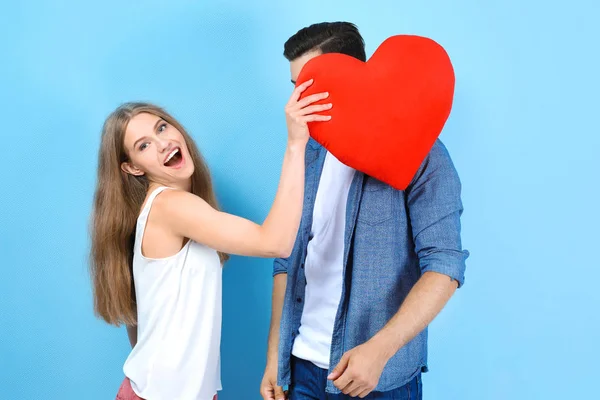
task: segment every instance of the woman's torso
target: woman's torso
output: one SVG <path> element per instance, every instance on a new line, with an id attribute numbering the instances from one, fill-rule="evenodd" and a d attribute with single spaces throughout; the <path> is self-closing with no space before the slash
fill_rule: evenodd
<path id="1" fill-rule="evenodd" d="M 133 261 L 133 272 L 137 305 L 138 331 L 138 341 L 124 365 L 124 373 L 131 381 L 132 388 L 140 397 L 152 400 L 172 399 L 189 400 L 211 400 L 216 392 L 221 389 L 220 374 L 220 355 L 222 272 L 220 259 L 216 251 L 196 242 L 189 240 L 176 254 L 162 258 L 145 257 L 142 253 L 142 243 L 153 201 L 167 187 L 160 187 L 150 194 L 137 221 Z M 154 240 L 157 233 L 153 232 Z"/>

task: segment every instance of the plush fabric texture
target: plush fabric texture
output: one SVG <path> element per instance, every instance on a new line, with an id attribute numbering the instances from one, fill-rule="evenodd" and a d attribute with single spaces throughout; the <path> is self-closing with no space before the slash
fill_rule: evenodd
<path id="1" fill-rule="evenodd" d="M 297 86 L 312 78 L 315 82 L 303 93 L 302 98 L 319 92 L 329 92 L 329 97 L 315 104 L 333 103 L 333 108 L 322 114 L 332 115 L 331 121 L 309 123 L 310 135 L 343 163 L 400 190 L 406 189 L 443 129 L 451 110 L 455 83 L 454 71 L 448 55 L 441 45 L 428 38 L 411 35 L 397 35 L 386 39 L 366 63 L 346 55 L 334 53 L 323 54 L 310 60 L 303 68 L 297 80 Z"/>

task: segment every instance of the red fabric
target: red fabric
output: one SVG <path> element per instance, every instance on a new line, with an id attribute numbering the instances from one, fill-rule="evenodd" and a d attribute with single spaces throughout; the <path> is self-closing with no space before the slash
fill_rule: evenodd
<path id="1" fill-rule="evenodd" d="M 125 378 L 121 385 L 116 397 L 116 400 L 145 400 L 136 395 L 131 386 L 130 380 L 127 378 Z M 213 399 L 213 400 L 217 400 L 217 395 L 215 395 Z"/>
<path id="2" fill-rule="evenodd" d="M 345 164 L 366 174 L 387 183 L 397 189 L 404 190 L 409 184 L 438 137 L 451 111 L 455 81 L 453 68 L 447 53 L 439 44 L 428 38 L 408 35 L 397 35 L 384 41 L 369 60 L 365 63 L 347 55 L 332 53 L 321 55 L 309 61 L 302 70 L 297 81 L 298 85 L 312 78 L 314 82 L 304 93 L 302 97 L 326 91 L 330 93 L 329 98 L 315 104 L 332 103 L 334 108 L 325 113 L 332 116 L 331 121 L 309 123 L 311 136 Z"/>
<path id="3" fill-rule="evenodd" d="M 136 395 L 131 386 L 130 380 L 126 377 L 123 381 L 119 390 L 116 397 L 116 400 L 143 400 L 143 399 Z"/>

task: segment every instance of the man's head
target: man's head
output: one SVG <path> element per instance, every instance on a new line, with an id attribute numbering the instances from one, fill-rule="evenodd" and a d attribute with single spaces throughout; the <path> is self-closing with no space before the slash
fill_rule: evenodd
<path id="1" fill-rule="evenodd" d="M 284 55 L 290 62 L 291 80 L 295 84 L 299 74 L 305 64 L 311 59 L 319 55 L 329 53 L 342 53 L 366 62 L 365 45 L 363 39 L 355 25 L 347 22 L 324 22 L 311 25 L 302 29 L 288 39 L 284 46 Z"/>

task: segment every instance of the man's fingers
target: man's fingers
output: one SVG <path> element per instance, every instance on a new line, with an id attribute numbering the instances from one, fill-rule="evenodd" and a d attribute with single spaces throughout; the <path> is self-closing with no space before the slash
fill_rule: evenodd
<path id="1" fill-rule="evenodd" d="M 272 385 L 269 383 L 270 384 L 263 385 L 261 388 L 261 396 L 262 396 L 264 400 L 278 400 L 274 397 L 276 396 L 275 391 Z"/>
<path id="2" fill-rule="evenodd" d="M 338 388 L 345 394 L 349 394 L 353 391 L 354 391 L 357 386 L 358 388 L 358 385 L 352 381 L 350 381 L 343 387 L 341 387 L 341 384 Z"/>
<path id="3" fill-rule="evenodd" d="M 354 385 L 356 386 L 350 391 L 352 392 L 349 393 L 351 397 L 357 397 L 364 391 L 364 387 L 358 385 Z"/>
<path id="4" fill-rule="evenodd" d="M 352 383 L 352 380 L 349 373 L 346 371 L 336 380 L 333 381 L 334 386 L 343 391 Z"/>
<path id="5" fill-rule="evenodd" d="M 334 381 L 341 377 L 348 365 L 349 361 L 349 353 L 345 353 L 338 364 L 327 378 L 329 380 L 334 380 Z M 336 385 L 338 388 L 340 387 Z"/>
<path id="6" fill-rule="evenodd" d="M 275 389 L 275 400 L 285 400 L 286 398 L 286 397 L 281 386 L 276 386 Z"/>

